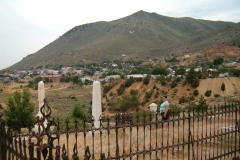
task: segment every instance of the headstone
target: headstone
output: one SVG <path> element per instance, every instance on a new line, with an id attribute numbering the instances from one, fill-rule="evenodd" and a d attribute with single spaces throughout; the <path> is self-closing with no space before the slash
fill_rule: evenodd
<path id="1" fill-rule="evenodd" d="M 157 110 L 157 104 L 153 103 L 152 102 L 149 106 L 151 111 L 152 111 L 156 112 Z"/>
<path id="2" fill-rule="evenodd" d="M 101 85 L 99 81 L 94 81 L 93 84 L 92 102 L 92 114 L 95 120 L 94 122 L 94 126 L 97 128 L 101 127 L 100 126 L 100 123 L 99 118 L 101 114 L 102 116 L 101 95 Z"/>

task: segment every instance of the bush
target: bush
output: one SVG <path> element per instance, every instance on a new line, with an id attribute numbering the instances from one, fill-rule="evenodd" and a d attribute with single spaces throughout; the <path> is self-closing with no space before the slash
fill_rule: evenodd
<path id="1" fill-rule="evenodd" d="M 165 86 L 166 85 L 166 81 L 164 80 L 162 80 L 161 83 L 162 86 Z"/>
<path id="2" fill-rule="evenodd" d="M 125 87 L 130 87 L 132 84 L 133 83 L 131 79 L 127 79 L 125 83 Z"/>
<path id="3" fill-rule="evenodd" d="M 200 95 L 199 94 L 199 91 L 197 89 L 193 91 L 193 95 L 196 96 Z"/>
<path id="4" fill-rule="evenodd" d="M 199 80 L 198 79 L 194 79 L 191 84 L 191 87 L 196 88 L 199 86 Z"/>
<path id="5" fill-rule="evenodd" d="M 130 92 L 131 95 L 137 95 L 138 94 L 138 90 L 136 89 L 132 89 Z"/>
<path id="6" fill-rule="evenodd" d="M 118 95 L 122 95 L 124 93 L 125 89 L 125 88 L 124 84 L 120 84 L 122 85 L 117 89 Z"/>
<path id="7" fill-rule="evenodd" d="M 150 80 L 150 76 L 148 75 L 143 79 L 143 83 L 146 85 L 148 85 Z"/>
<path id="8" fill-rule="evenodd" d="M 221 91 L 225 91 L 225 84 L 223 82 L 221 86 Z"/>
<path id="9" fill-rule="evenodd" d="M 74 108 L 72 112 L 72 117 L 76 119 L 85 120 L 87 120 L 87 116 L 85 111 L 82 106 L 78 105 L 80 104 L 76 104 L 75 103 Z"/>
<path id="10" fill-rule="evenodd" d="M 179 104 L 188 102 L 187 98 L 184 96 L 182 96 L 179 100 Z"/>
<path id="11" fill-rule="evenodd" d="M 208 107 L 208 104 L 207 106 L 206 101 L 203 96 L 201 96 L 198 103 L 195 107 L 194 110 L 197 112 L 206 111 Z"/>
<path id="12" fill-rule="evenodd" d="M 138 112 L 134 113 L 132 119 L 133 124 L 139 123 L 143 123 L 145 122 L 146 123 L 151 121 L 154 117 L 154 111 L 146 110 L 138 110 Z M 144 117 L 145 117 L 145 121 L 144 122 Z"/>
<path id="13" fill-rule="evenodd" d="M 154 96 L 154 98 L 158 98 L 159 94 L 159 91 L 157 90 Z"/>
<path id="14" fill-rule="evenodd" d="M 110 84 L 111 85 L 104 86 L 103 89 L 103 93 L 105 93 L 105 94 L 109 92 L 109 90 L 114 86 Z"/>
<path id="15" fill-rule="evenodd" d="M 172 116 L 173 115 L 176 115 L 182 111 L 182 108 L 178 106 L 171 104 L 170 103 L 169 107 L 171 111 Z"/>
<path id="16" fill-rule="evenodd" d="M 196 99 L 192 96 L 187 98 L 192 101 Z"/>
<path id="17" fill-rule="evenodd" d="M 211 92 L 211 90 L 207 90 L 205 93 L 205 96 L 210 97 L 211 95 L 212 90 Z"/>
<path id="18" fill-rule="evenodd" d="M 171 88 L 175 88 L 177 86 L 177 82 L 175 81 L 174 80 L 171 84 Z"/>
<path id="19" fill-rule="evenodd" d="M 134 108 L 139 105 L 139 100 L 137 96 L 135 95 L 123 95 L 122 98 L 120 109 L 120 110 L 124 112 L 128 110 L 130 108 Z"/>
<path id="20" fill-rule="evenodd" d="M 111 91 L 109 95 L 112 96 L 113 96 L 113 93 Z"/>
<path id="21" fill-rule="evenodd" d="M 180 82 L 181 80 L 180 76 L 179 78 L 178 76 L 176 79 L 177 82 Z"/>

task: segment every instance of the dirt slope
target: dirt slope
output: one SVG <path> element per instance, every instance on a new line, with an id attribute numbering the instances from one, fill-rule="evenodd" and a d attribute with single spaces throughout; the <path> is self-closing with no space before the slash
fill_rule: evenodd
<path id="1" fill-rule="evenodd" d="M 200 81 L 200 84 L 198 88 L 199 94 L 200 94 L 204 95 L 207 90 L 211 90 L 212 92 L 211 97 L 214 97 L 214 94 L 218 94 L 222 97 L 233 96 L 238 94 L 239 96 L 240 90 L 240 78 L 234 77 L 228 77 L 226 78 L 211 78 L 205 79 Z M 224 82 L 225 86 L 225 91 L 221 91 L 221 86 Z"/>

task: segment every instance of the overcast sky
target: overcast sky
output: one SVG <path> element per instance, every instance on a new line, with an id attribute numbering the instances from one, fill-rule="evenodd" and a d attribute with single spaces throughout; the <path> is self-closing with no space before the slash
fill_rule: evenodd
<path id="1" fill-rule="evenodd" d="M 240 4 L 239 0 L 121 0 L 117 1 L 111 0 L 41 0 L 0 0 L 0 70 L 10 66 L 16 63 L 26 56 L 36 52 L 53 41 L 72 28 L 79 25 L 89 23 L 100 21 L 112 21 L 132 14 L 140 10 L 143 10 L 147 12 L 155 12 L 161 15 L 173 17 L 191 17 L 197 19 L 229 21 L 234 22 L 240 22 Z"/>

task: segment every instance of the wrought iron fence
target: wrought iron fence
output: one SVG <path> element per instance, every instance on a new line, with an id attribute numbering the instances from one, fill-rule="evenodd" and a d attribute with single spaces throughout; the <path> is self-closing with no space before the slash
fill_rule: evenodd
<path id="1" fill-rule="evenodd" d="M 150 114 L 136 115 L 124 113 L 118 114 L 114 117 L 99 117 L 100 125 L 99 127 L 94 126 L 94 116 L 91 123 L 83 122 L 83 127 L 79 127 L 78 121 L 74 121 L 74 128 L 69 128 L 70 122 L 66 120 L 65 125 L 66 129 L 61 131 L 59 127 L 60 122 L 50 117 L 51 113 L 51 109 L 45 101 L 41 111 L 43 118 L 38 118 L 35 125 L 35 131 L 26 133 L 13 133 L 10 128 L 6 127 L 4 121 L 1 122 L 0 135 L 0 160 L 21 159 L 37 160 L 44 159 L 61 159 L 65 160 L 72 159 L 76 160 L 79 159 L 239 159 L 240 144 L 239 133 L 240 129 L 239 120 L 240 112 L 238 104 L 225 104 L 221 106 L 216 106 L 210 107 L 206 110 L 195 111 L 193 110 L 185 110 L 181 112 L 173 113 L 168 121 L 162 121 L 158 113 Z M 164 123 L 167 123 L 167 127 L 164 128 Z"/>

